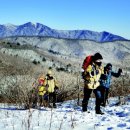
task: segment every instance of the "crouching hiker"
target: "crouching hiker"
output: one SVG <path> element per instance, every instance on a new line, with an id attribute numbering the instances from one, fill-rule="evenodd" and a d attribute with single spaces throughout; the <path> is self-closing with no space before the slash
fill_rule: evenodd
<path id="1" fill-rule="evenodd" d="M 100 84 L 99 85 L 99 81 L 102 71 L 103 71 L 102 68 L 102 60 L 103 58 L 101 54 L 100 53 L 96 53 L 96 54 L 90 57 L 91 56 L 86 57 L 85 61 L 84 59 L 83 67 L 82 67 L 84 70 L 83 78 L 84 80 L 84 95 L 82 103 L 82 110 L 83 112 L 87 111 L 88 102 L 90 97 L 91 97 L 91 93 L 94 92 L 96 99 L 96 104 L 95 108 L 96 114 L 103 114 L 101 110 L 100 111 L 101 97 L 101 92 L 97 89 Z M 87 62 L 89 63 L 84 63 Z"/>
<path id="2" fill-rule="evenodd" d="M 47 87 L 47 91 L 49 95 L 48 104 L 49 102 L 49 107 L 52 107 L 50 103 L 53 103 L 53 108 L 56 108 L 56 93 L 59 88 L 58 87 L 56 81 L 53 76 L 52 73 L 52 72 L 53 71 L 49 70 L 46 76 L 44 85 Z"/>
<path id="3" fill-rule="evenodd" d="M 44 83 L 44 79 L 45 79 L 43 75 L 39 77 L 36 81 L 37 82 L 34 82 L 32 86 L 33 86 L 32 91 L 31 89 L 30 94 L 29 98 L 30 96 L 29 101 L 30 99 L 29 103 L 30 101 L 30 107 L 35 108 L 37 108 L 39 106 L 46 106 L 46 100 L 45 102 L 44 97 L 46 93 L 46 89 Z"/>
<path id="4" fill-rule="evenodd" d="M 117 78 L 121 75 L 122 71 L 123 70 L 119 68 L 118 72 L 116 73 L 112 71 L 112 65 L 113 64 L 109 63 L 104 67 L 104 72 L 101 76 L 100 81 L 100 87 L 99 87 L 101 91 L 102 95 L 102 101 L 101 105 L 105 107 L 106 105 L 106 103 L 108 99 L 109 89 L 110 89 L 112 76 L 117 77 Z"/>
<path id="5" fill-rule="evenodd" d="M 45 82 L 44 77 L 42 77 L 39 79 L 38 92 L 38 97 L 39 101 L 38 99 L 39 103 L 39 106 L 45 106 L 46 108 L 46 101 L 44 100 L 44 96 L 46 93 L 46 88 L 44 84 L 44 80 Z"/>

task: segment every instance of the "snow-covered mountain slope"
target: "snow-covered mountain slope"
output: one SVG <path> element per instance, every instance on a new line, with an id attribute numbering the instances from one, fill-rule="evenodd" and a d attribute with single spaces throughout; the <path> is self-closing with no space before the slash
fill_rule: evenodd
<path id="1" fill-rule="evenodd" d="M 15 43 L 20 43 L 20 45 L 25 45 L 23 44 L 31 45 L 37 48 L 39 48 L 39 50 L 49 52 L 55 55 L 55 57 L 62 56 L 64 56 L 68 58 L 79 58 L 74 60 L 77 62 L 77 66 L 80 62 L 81 64 L 83 60 L 87 55 L 93 54 L 97 52 L 100 52 L 103 56 L 103 62 L 106 63 L 110 62 L 116 65 L 128 66 L 129 68 L 130 62 L 130 58 L 129 60 L 130 54 L 130 42 L 128 41 L 121 41 L 109 42 L 101 44 L 93 41 L 85 40 L 72 40 L 51 38 L 35 37 L 15 37 L 11 38 L 7 38 L 3 40 L 8 42 Z"/>
<path id="2" fill-rule="evenodd" d="M 0 25 L 0 37 L 6 37 L 14 35 L 14 33 L 17 28 L 17 26 L 11 24 L 7 24 L 5 25 Z"/>
<path id="3" fill-rule="evenodd" d="M 42 24 L 38 23 L 34 24 L 30 22 L 29 22 L 22 25 L 17 26 L 15 25 L 9 25 L 9 23 L 7 27 L 7 25 L 0 25 L 0 38 L 14 36 L 44 36 L 57 38 L 74 39 L 85 39 L 94 41 L 99 42 L 107 42 L 119 40 L 128 40 L 124 38 L 123 37 L 112 34 L 108 32 L 102 31 L 104 32 L 97 32 L 86 30 L 58 30 L 52 29 Z"/>

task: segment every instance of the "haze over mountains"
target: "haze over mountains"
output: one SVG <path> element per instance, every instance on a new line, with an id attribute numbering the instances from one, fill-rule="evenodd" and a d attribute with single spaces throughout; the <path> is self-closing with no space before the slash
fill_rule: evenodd
<path id="1" fill-rule="evenodd" d="M 86 30 L 59 30 L 51 29 L 51 28 L 39 23 L 34 24 L 34 23 L 29 22 L 22 25 L 14 25 L 10 24 L 0 25 L 0 38 L 10 37 L 15 36 L 38 36 L 51 37 L 56 38 L 73 39 L 83 39 L 90 40 L 98 42 L 104 42 L 121 41 L 126 41 L 128 40 L 120 36 L 116 35 L 113 34 L 105 31 L 101 32 L 97 32 Z"/>

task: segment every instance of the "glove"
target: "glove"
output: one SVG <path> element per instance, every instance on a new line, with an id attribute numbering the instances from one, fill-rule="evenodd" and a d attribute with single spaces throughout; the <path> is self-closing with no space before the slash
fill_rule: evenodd
<path id="1" fill-rule="evenodd" d="M 57 86 L 55 86 L 54 91 L 56 93 L 58 93 L 59 89 Z"/>
<path id="2" fill-rule="evenodd" d="M 104 74 L 101 75 L 101 80 L 106 80 L 107 78 L 108 77 Z"/>
<path id="3" fill-rule="evenodd" d="M 99 73 L 99 70 L 96 70 L 96 75 L 100 74 Z"/>
<path id="4" fill-rule="evenodd" d="M 120 67 L 118 71 L 120 73 L 122 73 L 122 69 Z"/>

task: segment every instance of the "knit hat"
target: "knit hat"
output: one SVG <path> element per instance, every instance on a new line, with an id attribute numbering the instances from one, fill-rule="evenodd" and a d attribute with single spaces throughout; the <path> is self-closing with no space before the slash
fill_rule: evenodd
<path id="1" fill-rule="evenodd" d="M 52 75 L 52 71 L 50 70 L 48 70 L 47 74 L 50 75 Z"/>
<path id="2" fill-rule="evenodd" d="M 93 57 L 93 58 L 94 61 L 98 60 L 102 60 L 103 58 L 101 54 L 99 53 L 95 53 Z"/>
<path id="3" fill-rule="evenodd" d="M 109 67 L 111 69 L 112 68 L 112 64 L 110 63 L 109 62 L 106 66 L 107 70 Z"/>
<path id="4" fill-rule="evenodd" d="M 44 82 L 44 78 L 46 77 L 42 76 L 38 79 L 38 82 L 41 84 L 45 83 Z"/>

